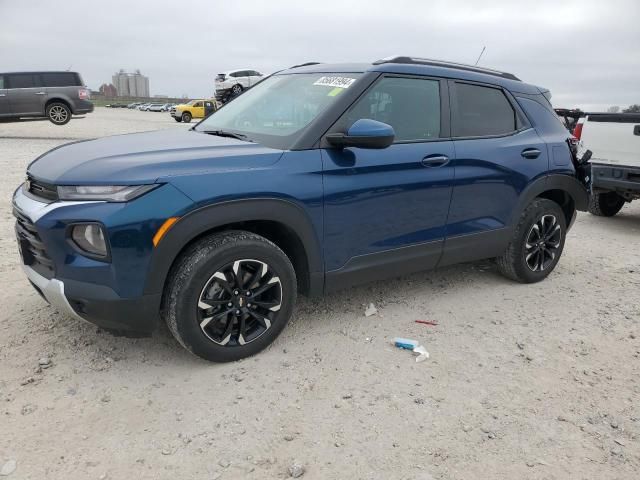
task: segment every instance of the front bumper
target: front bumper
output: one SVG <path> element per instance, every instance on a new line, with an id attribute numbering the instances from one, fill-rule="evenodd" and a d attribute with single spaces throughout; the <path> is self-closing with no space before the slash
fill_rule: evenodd
<path id="1" fill-rule="evenodd" d="M 24 270 L 31 283 L 43 298 L 62 312 L 74 318 L 88 321 L 116 333 L 131 336 L 144 336 L 152 333 L 158 322 L 162 294 L 161 289 L 144 291 L 148 280 L 147 273 L 153 251 L 152 236 L 166 218 L 176 214 L 175 208 L 187 205 L 191 202 L 172 186 L 165 185 L 140 198 L 130 205 L 97 201 L 77 202 L 62 201 L 44 203 L 26 195 L 22 186 L 15 192 L 13 200 L 14 213 L 20 224 L 16 229 L 19 238 Z M 112 256 L 111 261 L 101 261 L 86 257 L 68 239 L 67 226 L 79 222 L 101 220 L 107 229 Z"/>
<path id="2" fill-rule="evenodd" d="M 115 292 L 107 287 L 71 281 L 64 281 L 54 278 L 48 279 L 41 275 L 32 268 L 24 264 L 23 268 L 29 280 L 38 293 L 51 305 L 61 312 L 75 319 L 86 321 L 117 334 L 134 337 L 150 336 L 156 326 L 161 299 L 161 295 L 147 295 L 134 299 L 120 299 Z"/>

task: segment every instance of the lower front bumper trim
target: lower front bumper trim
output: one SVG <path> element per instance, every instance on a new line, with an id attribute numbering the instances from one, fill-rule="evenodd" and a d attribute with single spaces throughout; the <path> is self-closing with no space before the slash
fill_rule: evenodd
<path id="1" fill-rule="evenodd" d="M 64 283 L 57 279 L 47 279 L 28 266 L 24 265 L 23 268 L 29 280 L 36 286 L 47 301 L 53 306 L 72 317 L 80 320 L 87 321 L 88 320 L 79 315 L 71 306 L 64 292 Z"/>

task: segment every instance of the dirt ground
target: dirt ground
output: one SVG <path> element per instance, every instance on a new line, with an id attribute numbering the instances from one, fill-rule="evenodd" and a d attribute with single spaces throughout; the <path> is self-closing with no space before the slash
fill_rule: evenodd
<path id="1" fill-rule="evenodd" d="M 13 190 L 22 182 L 27 164 L 46 150 L 75 139 L 162 128 L 187 128 L 172 121 L 166 113 L 103 109 L 60 128 L 45 121 L 0 124 L 0 279 L 0 467 L 12 479 L 276 479 L 289 477 L 289 467 L 297 461 L 309 479 L 638 479 L 640 468 L 640 202 L 625 206 L 618 216 L 609 220 L 581 213 L 568 238 L 562 260 L 550 278 L 537 285 L 519 285 L 500 277 L 491 261 L 466 264 L 355 288 L 314 301 L 301 298 L 292 321 L 272 347 L 252 358 L 231 364 L 208 364 L 184 351 L 163 327 L 151 339 L 118 339 L 88 324 L 63 317 L 43 301 L 29 285 L 19 265 L 10 200 Z M 425 362 L 416 364 L 411 353 L 393 348 L 389 341 L 396 335 L 420 340 L 432 356 Z M 367 317 L 363 313 L 371 301 L 379 314 Z M 415 323 L 416 318 L 438 322 L 437 327 Z"/>

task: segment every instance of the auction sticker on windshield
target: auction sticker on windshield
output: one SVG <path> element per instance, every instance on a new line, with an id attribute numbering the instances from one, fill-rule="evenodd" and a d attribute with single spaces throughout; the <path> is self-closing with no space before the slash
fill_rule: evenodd
<path id="1" fill-rule="evenodd" d="M 353 78 L 334 76 L 324 76 L 317 80 L 313 85 L 317 85 L 338 88 L 348 88 L 357 80 Z"/>

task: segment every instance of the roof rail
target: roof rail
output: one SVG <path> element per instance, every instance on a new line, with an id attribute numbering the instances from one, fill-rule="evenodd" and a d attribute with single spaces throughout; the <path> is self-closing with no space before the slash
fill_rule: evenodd
<path id="1" fill-rule="evenodd" d="M 305 63 L 304 63 L 296 65 L 289 67 L 290 69 L 302 67 L 316 65 L 321 64 L 321 62 L 307 62 Z"/>
<path id="2" fill-rule="evenodd" d="M 491 69 L 469 65 L 452 62 L 438 60 L 404 56 L 397 56 L 393 57 L 389 57 L 373 62 L 374 65 L 387 64 L 385 63 L 402 64 L 412 64 L 436 66 L 469 71 L 491 75 L 513 80 L 520 81 L 519 78 L 512 74 Z"/>

